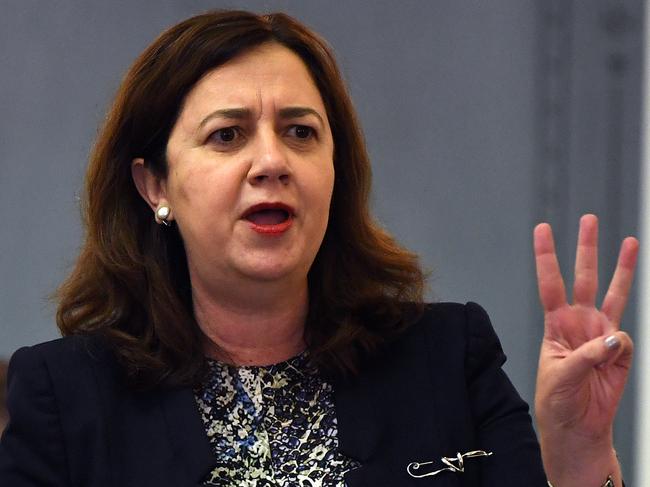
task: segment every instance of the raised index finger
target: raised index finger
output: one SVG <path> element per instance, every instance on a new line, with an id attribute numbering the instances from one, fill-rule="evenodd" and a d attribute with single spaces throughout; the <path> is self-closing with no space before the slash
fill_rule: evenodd
<path id="1" fill-rule="evenodd" d="M 541 223 L 534 228 L 534 246 L 538 286 L 539 293 L 542 306 L 545 312 L 550 312 L 566 304 L 566 293 L 563 279 L 560 270 L 555 250 L 552 232 L 550 225 L 546 223 Z"/>

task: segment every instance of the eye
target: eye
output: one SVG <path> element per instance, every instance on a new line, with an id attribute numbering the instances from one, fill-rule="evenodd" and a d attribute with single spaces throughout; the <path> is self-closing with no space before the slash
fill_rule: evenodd
<path id="1" fill-rule="evenodd" d="M 289 129 L 288 134 L 299 139 L 309 139 L 315 137 L 315 130 L 309 126 L 301 125 L 294 125 Z"/>
<path id="2" fill-rule="evenodd" d="M 236 127 L 226 127 L 217 130 L 211 133 L 208 140 L 219 144 L 231 144 L 241 135 L 239 129 Z"/>

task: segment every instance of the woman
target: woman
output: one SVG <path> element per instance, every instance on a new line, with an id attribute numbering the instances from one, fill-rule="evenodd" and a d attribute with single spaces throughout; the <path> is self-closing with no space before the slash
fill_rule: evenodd
<path id="1" fill-rule="evenodd" d="M 541 437 L 541 455 L 526 407 L 500 368 L 505 359 L 485 312 L 474 303 L 422 305 L 423 278 L 416 259 L 376 226 L 368 213 L 370 170 L 360 130 L 331 52 L 319 37 L 286 15 L 257 16 L 246 12 L 213 12 L 183 21 L 162 34 L 136 61 L 123 82 L 95 148 L 88 170 L 85 205 L 86 240 L 75 270 L 61 288 L 57 322 L 65 338 L 18 351 L 12 359 L 9 384 L 10 423 L 0 445 L 0 484 L 13 486 L 240 485 L 385 485 L 544 486 L 548 478 L 555 486 L 621 485 L 621 473 L 612 444 L 612 422 L 631 363 L 632 343 L 618 328 L 632 279 L 638 243 L 633 239 L 624 240 L 618 265 L 601 311 L 595 309 L 597 222 L 592 215 L 581 219 L 573 306 L 567 303 L 548 224 L 535 229 L 535 249 L 546 330 L 541 352 L 536 407 Z"/>

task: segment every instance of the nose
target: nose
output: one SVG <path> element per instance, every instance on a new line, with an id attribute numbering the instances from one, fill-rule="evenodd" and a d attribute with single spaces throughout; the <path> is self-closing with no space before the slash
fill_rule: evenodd
<path id="1" fill-rule="evenodd" d="M 290 181 L 291 172 L 286 153 L 280 137 L 272 130 L 258 135 L 253 156 L 247 177 L 250 184 L 256 185 L 264 183 L 279 182 L 286 185 Z"/>

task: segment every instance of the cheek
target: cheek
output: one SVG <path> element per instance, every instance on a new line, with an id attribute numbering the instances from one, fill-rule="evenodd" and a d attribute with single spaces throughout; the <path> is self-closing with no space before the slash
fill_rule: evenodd
<path id="1" fill-rule="evenodd" d="M 201 248 L 208 242 L 212 245 L 222 236 L 228 235 L 233 221 L 232 215 L 235 207 L 239 189 L 238 185 L 233 183 L 233 179 L 217 170 L 198 167 L 187 170 L 180 170 L 176 172 L 170 200 L 175 219 L 182 237 L 189 253 L 196 247 Z"/>
<path id="2" fill-rule="evenodd" d="M 175 173 L 175 179 L 172 188 L 172 203 L 177 209 L 177 216 L 191 217 L 191 213 L 220 213 L 231 210 L 238 192 L 238 185 L 234 183 L 234 176 L 225 173 L 207 165 L 198 165 Z"/>
<path id="3" fill-rule="evenodd" d="M 176 176 L 174 188 L 174 196 L 178 199 L 178 203 L 185 204 L 197 200 L 201 200 L 210 186 L 209 182 L 212 178 L 211 172 L 208 165 L 194 164 L 188 164 L 175 172 Z"/>
<path id="4" fill-rule="evenodd" d="M 316 217 L 317 224 L 321 231 L 325 231 L 328 222 L 334 183 L 334 172 L 333 167 L 326 167 L 318 172 L 314 177 L 308 191 L 311 200 L 310 203 L 314 208 L 318 208 L 317 219 Z"/>

